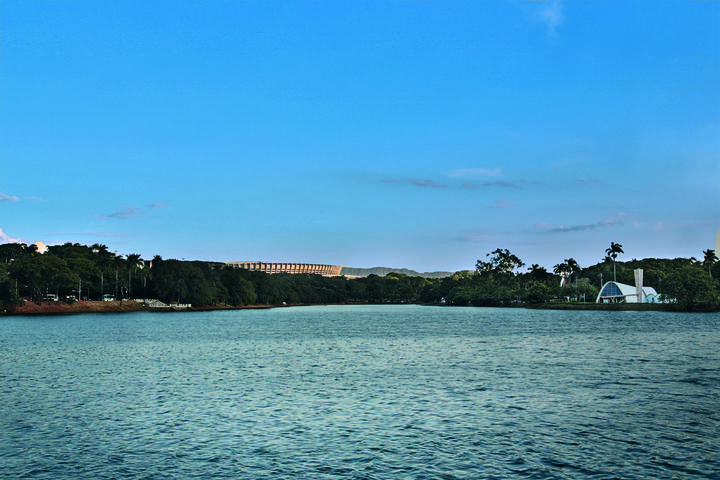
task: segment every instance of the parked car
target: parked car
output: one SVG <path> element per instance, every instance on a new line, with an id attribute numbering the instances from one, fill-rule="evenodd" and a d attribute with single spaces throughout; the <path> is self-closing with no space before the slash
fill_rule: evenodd
<path id="1" fill-rule="evenodd" d="M 46 294 L 43 296 L 43 300 L 46 301 L 58 301 L 58 295 L 56 294 Z"/>
<path id="2" fill-rule="evenodd" d="M 114 295 L 108 294 L 104 294 L 102 298 L 104 302 L 105 301 L 115 301 L 115 299 Z"/>

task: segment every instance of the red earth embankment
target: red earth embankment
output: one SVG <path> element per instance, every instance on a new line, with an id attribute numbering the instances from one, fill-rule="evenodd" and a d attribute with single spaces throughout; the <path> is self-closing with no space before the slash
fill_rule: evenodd
<path id="1" fill-rule="evenodd" d="M 122 302 L 116 301 L 112 302 L 96 301 L 80 301 L 69 304 L 64 302 L 46 301 L 39 304 L 27 301 L 23 306 L 8 309 L 8 314 L 21 315 L 38 315 L 61 314 L 88 313 L 125 312 L 143 311 L 147 309 L 144 305 L 133 301 L 128 301 Z"/>

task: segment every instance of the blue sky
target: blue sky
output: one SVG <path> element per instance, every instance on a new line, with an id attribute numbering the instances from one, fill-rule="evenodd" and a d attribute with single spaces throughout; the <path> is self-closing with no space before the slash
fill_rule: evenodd
<path id="1" fill-rule="evenodd" d="M 720 219 L 720 1 L 613 2 L 427 1 L 38 1 L 2 0 L 0 14 L 0 241 L 105 243 L 112 251 L 178 259 L 290 261 L 368 267 L 407 267 L 422 271 L 470 269 L 495 248 L 507 248 L 526 262 L 551 267 L 571 256 L 583 267 L 599 262 L 611 241 L 621 243 L 626 253 L 619 259 L 699 256 L 714 245 Z"/>

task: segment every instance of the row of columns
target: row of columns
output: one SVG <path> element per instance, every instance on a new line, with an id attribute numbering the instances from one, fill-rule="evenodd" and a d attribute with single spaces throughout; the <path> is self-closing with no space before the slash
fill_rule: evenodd
<path id="1" fill-rule="evenodd" d="M 341 271 L 341 266 L 318 264 L 282 263 L 250 262 L 226 262 L 236 268 L 241 268 L 254 271 L 261 271 L 272 274 L 277 273 L 287 273 L 298 274 L 302 273 L 311 274 L 318 274 L 326 276 L 339 276 Z"/>

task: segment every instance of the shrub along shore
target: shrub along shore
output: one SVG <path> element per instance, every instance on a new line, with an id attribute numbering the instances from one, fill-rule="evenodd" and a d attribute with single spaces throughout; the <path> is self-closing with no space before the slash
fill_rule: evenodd
<path id="1" fill-rule="evenodd" d="M 270 274 L 236 268 L 220 263 L 166 259 L 156 256 L 151 260 L 144 260 L 135 254 L 124 256 L 109 252 L 104 245 L 67 244 L 49 247 L 47 253 L 39 254 L 34 245 L 2 244 L 0 250 L 0 311 L 21 314 L 39 314 L 153 310 L 158 311 L 174 310 L 172 305 L 190 304 L 193 310 L 237 308 L 266 308 L 276 306 L 338 304 L 417 304 L 451 306 L 490 306 L 565 309 L 719 311 L 720 307 L 720 283 L 715 279 L 720 273 L 720 264 L 707 253 L 703 263 L 694 259 L 646 259 L 621 262 L 609 254 L 599 263 L 583 268 L 573 259 L 567 259 L 555 266 L 552 273 L 536 264 L 521 272 L 525 264 L 507 250 L 498 249 L 486 255 L 487 261 L 478 260 L 474 270 L 461 271 L 445 278 L 425 278 L 398 273 L 357 278 L 330 277 L 308 274 Z M 633 285 L 635 269 L 644 269 L 644 285 L 671 299 L 673 303 L 657 305 L 629 304 L 598 305 L 594 303 L 604 282 L 616 278 L 618 282 Z M 102 302 L 103 295 L 111 295 L 115 298 L 153 298 L 170 306 L 163 309 L 153 309 L 133 301 Z"/>

